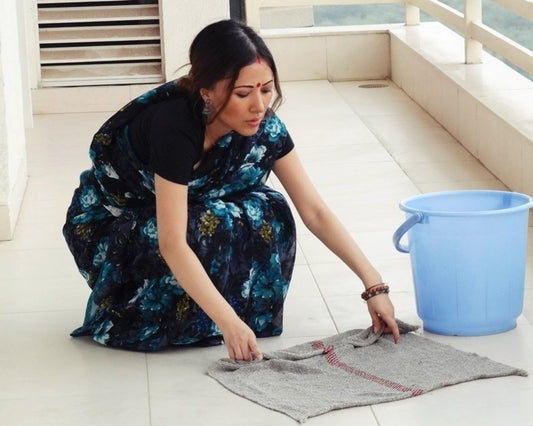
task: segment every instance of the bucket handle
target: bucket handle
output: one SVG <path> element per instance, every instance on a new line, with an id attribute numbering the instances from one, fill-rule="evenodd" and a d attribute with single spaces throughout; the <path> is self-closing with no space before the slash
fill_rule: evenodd
<path id="1" fill-rule="evenodd" d="M 401 244 L 400 240 L 407 231 L 416 224 L 422 221 L 423 217 L 423 214 L 419 212 L 415 212 L 401 225 L 400 225 L 393 235 L 393 243 L 396 249 L 400 252 L 405 253 L 409 253 L 409 249 L 405 244 Z"/>

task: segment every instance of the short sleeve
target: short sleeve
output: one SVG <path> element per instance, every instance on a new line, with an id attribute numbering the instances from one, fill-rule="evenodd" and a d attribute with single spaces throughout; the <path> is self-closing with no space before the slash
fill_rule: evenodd
<path id="1" fill-rule="evenodd" d="M 279 159 L 283 157 L 293 150 L 295 145 L 289 133 L 287 131 L 287 134 L 283 141 L 283 143 L 280 151 L 277 157 L 277 159 Z"/>
<path id="2" fill-rule="evenodd" d="M 194 116 L 186 98 L 167 100 L 151 106 L 137 118 L 137 122 L 132 123 L 132 129 L 136 129 L 138 150 L 140 154 L 141 160 L 145 162 L 150 170 L 164 178 L 173 182 L 186 185 L 191 178 L 194 164 L 200 160 L 202 147 L 203 133 L 200 122 Z"/>
<path id="3" fill-rule="evenodd" d="M 265 122 L 263 133 L 263 137 L 267 138 L 270 143 L 275 144 L 276 155 L 276 159 L 279 159 L 288 154 L 294 147 L 294 143 L 285 125 L 276 114 L 272 114 Z"/>

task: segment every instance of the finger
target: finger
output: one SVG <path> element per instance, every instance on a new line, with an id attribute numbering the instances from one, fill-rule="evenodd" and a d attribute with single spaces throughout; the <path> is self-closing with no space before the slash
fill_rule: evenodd
<path id="1" fill-rule="evenodd" d="M 245 360 L 245 358 L 243 352 L 239 346 L 236 346 L 234 350 L 233 349 L 234 357 L 233 359 L 237 361 Z"/>
<path id="2" fill-rule="evenodd" d="M 387 324 L 388 332 L 392 333 L 395 343 L 398 343 L 400 339 L 400 335 L 399 328 L 394 318 L 391 319 L 390 319 L 386 322 Z"/>
<path id="3" fill-rule="evenodd" d="M 253 354 L 250 349 L 251 348 L 247 347 L 243 350 L 243 360 L 249 362 L 253 360 Z"/>
<path id="4" fill-rule="evenodd" d="M 263 359 L 263 355 L 261 351 L 256 343 L 252 343 L 250 346 L 250 350 L 254 360 L 261 360 Z"/>
<path id="5" fill-rule="evenodd" d="M 247 354 L 245 360 L 249 362 L 250 362 L 257 359 L 258 360 L 262 359 L 262 354 L 260 350 L 255 342 L 252 342 L 247 346 L 245 351 L 243 353 Z"/>
<path id="6" fill-rule="evenodd" d="M 246 361 L 248 362 L 252 360 L 252 354 L 249 346 L 247 342 L 243 341 L 236 344 L 234 346 L 235 360 L 240 361 Z"/>
<path id="7" fill-rule="evenodd" d="M 371 316 L 373 327 L 373 331 L 375 334 L 379 333 L 380 330 L 382 326 L 382 322 L 380 317 L 378 313 L 373 312 L 372 311 Z"/>
<path id="8" fill-rule="evenodd" d="M 392 331 L 395 343 L 399 343 L 400 339 L 400 334 L 398 325 L 395 322 L 395 325 Z"/>

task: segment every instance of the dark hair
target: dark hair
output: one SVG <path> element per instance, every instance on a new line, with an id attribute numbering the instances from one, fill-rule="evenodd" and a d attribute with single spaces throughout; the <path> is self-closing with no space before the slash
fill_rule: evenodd
<path id="1" fill-rule="evenodd" d="M 203 88 L 212 89 L 218 81 L 229 79 L 228 90 L 226 99 L 219 111 L 223 109 L 229 100 L 232 91 L 241 69 L 256 62 L 259 57 L 266 62 L 272 70 L 276 92 L 276 96 L 272 105 L 272 110 L 276 110 L 282 102 L 282 96 L 277 69 L 272 54 L 260 36 L 252 29 L 243 23 L 233 20 L 222 20 L 209 25 L 199 32 L 191 44 L 189 51 L 190 68 L 187 76 L 181 78 L 178 83 L 179 87 L 187 92 L 193 97 L 197 109 L 201 111 L 203 104 L 199 89 Z"/>

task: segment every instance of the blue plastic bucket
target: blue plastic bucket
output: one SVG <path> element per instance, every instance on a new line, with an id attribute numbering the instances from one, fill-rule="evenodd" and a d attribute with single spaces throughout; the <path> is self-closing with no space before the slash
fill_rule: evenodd
<path id="1" fill-rule="evenodd" d="M 393 241 L 397 250 L 410 254 L 418 316 L 423 320 L 424 329 L 438 334 L 453 335 L 481 335 L 498 333 L 513 329 L 523 307 L 529 209 L 533 206 L 533 199 L 525 194 L 504 191 L 467 190 L 430 193 L 408 198 L 400 203 L 400 208 L 406 212 L 407 220 L 394 232 Z M 408 236 L 408 246 L 400 241 L 406 232 Z"/>

